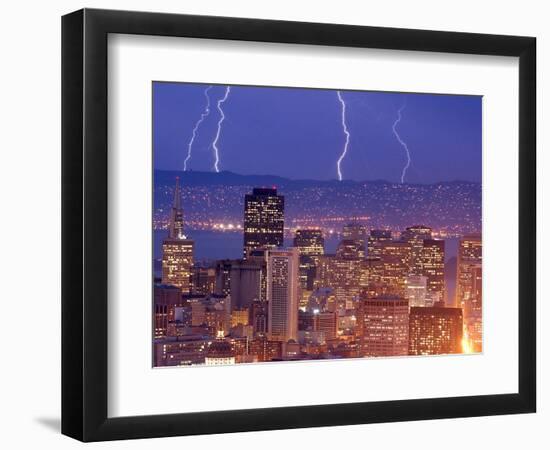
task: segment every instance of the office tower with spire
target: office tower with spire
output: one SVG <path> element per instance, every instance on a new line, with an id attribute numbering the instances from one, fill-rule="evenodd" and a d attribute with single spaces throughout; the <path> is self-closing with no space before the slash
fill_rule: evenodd
<path id="1" fill-rule="evenodd" d="M 173 204 L 171 209 L 168 236 L 163 240 L 162 247 L 162 283 L 168 285 L 176 286 L 184 293 L 189 293 L 191 290 L 191 270 L 194 260 L 194 241 L 187 238 L 183 231 L 183 209 L 181 203 L 181 193 L 179 177 L 176 177 Z"/>
<path id="2" fill-rule="evenodd" d="M 284 232 L 284 196 L 278 195 L 276 188 L 254 188 L 252 194 L 245 195 L 244 208 L 244 257 L 247 258 L 249 253 L 253 250 L 260 248 L 275 248 L 283 246 Z"/>

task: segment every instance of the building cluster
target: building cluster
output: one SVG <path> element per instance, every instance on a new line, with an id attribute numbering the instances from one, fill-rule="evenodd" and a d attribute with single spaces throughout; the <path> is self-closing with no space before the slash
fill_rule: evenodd
<path id="1" fill-rule="evenodd" d="M 445 281 L 445 241 L 434 238 L 431 228 L 422 225 L 410 226 L 397 235 L 386 229 L 368 229 L 356 219 L 343 226 L 340 242 L 334 255 L 325 253 L 323 230 L 313 227 L 296 229 L 291 247 L 284 248 L 285 198 L 274 188 L 255 188 L 244 197 L 243 258 L 219 260 L 206 264 L 195 263 L 193 240 L 185 235 L 180 185 L 177 179 L 168 232 L 162 246 L 162 278 L 154 284 L 153 349 L 155 366 L 193 365 L 197 364 L 214 365 L 289 360 L 444 354 L 481 351 L 482 338 L 481 263 L 481 235 L 466 235 L 460 239 L 457 266 L 456 297 L 447 299 Z"/>

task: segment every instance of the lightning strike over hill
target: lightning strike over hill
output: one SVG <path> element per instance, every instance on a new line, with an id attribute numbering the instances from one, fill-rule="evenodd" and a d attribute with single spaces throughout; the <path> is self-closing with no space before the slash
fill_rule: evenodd
<path id="1" fill-rule="evenodd" d="M 394 123 L 392 127 L 393 132 L 396 138 L 401 145 L 404 149 L 406 154 L 407 161 L 405 165 L 402 170 L 401 179 L 401 184 L 405 183 L 404 182 L 406 173 L 411 163 L 411 158 L 409 149 L 407 145 L 401 138 L 396 129 L 396 127 L 402 118 L 402 112 L 405 108 L 405 103 L 398 111 L 398 118 Z"/>
<path id="2" fill-rule="evenodd" d="M 215 159 L 214 166 L 214 170 L 219 173 L 219 160 L 220 162 L 218 143 L 221 131 L 222 124 L 225 119 L 225 115 L 221 105 L 227 100 L 231 90 L 231 87 L 227 85 L 224 97 L 217 101 L 217 108 L 220 114 L 220 118 L 218 122 L 216 135 L 212 145 L 214 149 L 214 155 Z"/>
<path id="3" fill-rule="evenodd" d="M 187 156 L 184 161 L 184 171 L 187 171 L 187 165 L 192 155 L 192 147 L 196 137 L 198 129 L 201 124 L 204 120 L 210 113 L 210 98 L 208 92 L 212 87 L 210 84 L 204 91 L 204 95 L 206 98 L 206 104 L 204 110 L 199 118 L 196 123 L 192 131 L 192 135 L 190 140 L 188 144 L 188 149 Z"/>
<path id="4" fill-rule="evenodd" d="M 341 92 L 337 90 L 337 94 L 341 107 L 341 116 L 342 126 L 345 136 L 346 136 L 343 150 L 340 156 L 337 161 L 337 172 L 339 181 L 342 181 L 343 177 L 341 169 L 341 164 L 347 153 L 348 148 L 350 139 L 350 134 L 347 127 L 346 118 L 346 104 L 342 97 Z"/>

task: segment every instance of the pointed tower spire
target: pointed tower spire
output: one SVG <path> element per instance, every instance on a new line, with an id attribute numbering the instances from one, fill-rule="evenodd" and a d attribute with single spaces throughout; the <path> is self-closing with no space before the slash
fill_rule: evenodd
<path id="1" fill-rule="evenodd" d="M 173 208 L 176 209 L 181 209 L 181 192 L 180 187 L 179 176 L 176 176 L 176 182 L 174 194 L 173 204 Z"/>
<path id="2" fill-rule="evenodd" d="M 170 217 L 169 232 L 169 238 L 174 239 L 185 239 L 185 235 L 183 233 L 183 210 L 181 204 L 181 192 L 179 180 L 179 175 L 176 178 L 176 183 L 174 191 L 174 195 L 173 204 L 171 211 Z"/>

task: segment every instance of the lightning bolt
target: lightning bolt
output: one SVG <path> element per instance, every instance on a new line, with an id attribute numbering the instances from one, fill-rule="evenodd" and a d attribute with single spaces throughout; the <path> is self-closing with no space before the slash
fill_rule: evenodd
<path id="1" fill-rule="evenodd" d="M 225 119 L 225 115 L 223 110 L 221 106 L 227 99 L 231 91 L 231 87 L 227 85 L 224 97 L 217 101 L 217 108 L 220 114 L 220 118 L 217 125 L 217 130 L 215 138 L 211 146 L 214 148 L 214 155 L 215 157 L 214 170 L 219 173 L 219 149 L 217 145 L 220 136 L 222 124 Z"/>
<path id="2" fill-rule="evenodd" d="M 406 104 L 402 104 L 404 105 L 398 110 L 398 118 L 394 123 L 392 127 L 393 132 L 396 138 L 401 145 L 404 149 L 406 153 L 407 161 L 402 171 L 401 178 L 401 184 L 405 183 L 404 182 L 405 176 L 407 171 L 410 166 L 411 162 L 411 158 L 409 149 L 407 145 L 401 138 L 396 129 L 396 127 L 402 118 L 401 112 L 405 109 Z"/>
<path id="3" fill-rule="evenodd" d="M 191 159 L 192 153 L 192 147 L 199 127 L 204 120 L 210 113 L 210 98 L 208 93 L 212 86 L 210 85 L 205 89 L 204 94 L 206 98 L 206 102 L 205 109 L 196 123 L 192 131 L 192 135 L 190 140 L 188 144 L 188 151 L 187 156 L 184 161 L 184 171 L 188 170 L 187 169 L 187 162 Z"/>
<path id="4" fill-rule="evenodd" d="M 347 127 L 346 118 L 346 104 L 342 97 L 341 92 L 337 90 L 337 95 L 342 108 L 341 116 L 342 126 L 344 133 L 346 137 L 344 147 L 342 152 L 340 156 L 337 161 L 337 168 L 338 178 L 341 182 L 343 178 L 341 170 L 341 164 L 343 160 L 347 153 L 350 138 L 350 134 Z"/>

